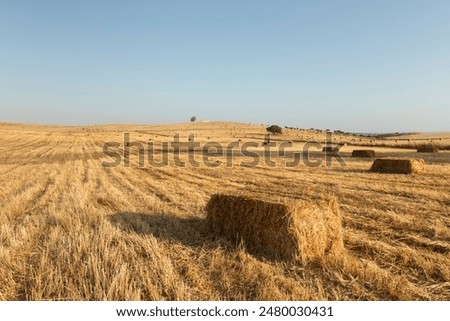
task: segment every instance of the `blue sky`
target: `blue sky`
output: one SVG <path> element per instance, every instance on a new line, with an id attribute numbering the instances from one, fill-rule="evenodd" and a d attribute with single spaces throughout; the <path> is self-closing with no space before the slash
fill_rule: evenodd
<path id="1" fill-rule="evenodd" d="M 312 1 L 215 0 L 193 1 L 183 0 L 137 1 L 40 1 L 0 0 L 0 121 L 61 124 L 136 123 L 168 123 L 188 121 L 193 114 L 199 119 L 249 122 L 309 128 L 326 128 L 365 132 L 411 131 L 450 131 L 450 1 Z"/>

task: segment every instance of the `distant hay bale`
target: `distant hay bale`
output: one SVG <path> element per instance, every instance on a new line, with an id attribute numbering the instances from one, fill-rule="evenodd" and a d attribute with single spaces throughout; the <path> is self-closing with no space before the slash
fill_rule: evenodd
<path id="1" fill-rule="evenodd" d="M 373 163 L 370 171 L 374 172 L 383 173 L 413 174 L 417 174 L 425 172 L 425 163 L 423 159 L 376 159 Z"/>
<path id="2" fill-rule="evenodd" d="M 375 151 L 373 150 L 353 150 L 352 153 L 352 157 L 369 158 L 375 157 Z"/>
<path id="3" fill-rule="evenodd" d="M 440 150 L 436 147 L 428 146 L 422 146 L 424 147 L 419 147 L 417 150 L 418 153 L 438 153 L 439 151 Z"/>
<path id="4" fill-rule="evenodd" d="M 311 261 L 322 261 L 326 255 L 335 256 L 341 254 L 344 250 L 342 234 L 341 217 L 335 200 L 328 200 L 312 202 L 308 201 L 300 201 L 288 203 L 265 201 L 242 195 L 229 195 L 217 194 L 212 196 L 206 207 L 207 217 L 211 227 L 218 233 L 226 236 L 234 241 L 243 241 L 249 250 L 277 259 L 294 260 L 305 263 Z"/>
<path id="5" fill-rule="evenodd" d="M 322 148 L 322 152 L 330 153 L 335 152 L 335 151 L 334 147 L 330 146 L 326 146 Z"/>

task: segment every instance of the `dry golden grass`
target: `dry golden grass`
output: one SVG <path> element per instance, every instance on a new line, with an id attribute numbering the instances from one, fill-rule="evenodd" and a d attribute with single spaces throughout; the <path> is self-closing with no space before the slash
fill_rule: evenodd
<path id="1" fill-rule="evenodd" d="M 282 158 L 276 158 L 278 167 L 272 168 L 262 164 L 255 167 L 238 165 L 244 157 L 237 157 L 232 168 L 224 167 L 225 160 L 217 158 L 219 167 L 155 167 L 105 168 L 100 163 L 111 158 L 102 155 L 102 144 L 108 141 L 120 141 L 123 131 L 130 131 L 133 140 L 161 142 L 166 141 L 177 131 L 186 139 L 189 133 L 195 132 L 199 141 L 263 141 L 265 126 L 228 123 L 195 123 L 166 126 L 125 126 L 61 127 L 0 124 L 0 300 L 450 300 L 450 153 L 424 154 L 426 173 L 419 175 L 387 175 L 368 172 L 372 160 L 351 158 L 352 147 L 344 147 L 342 151 L 348 166 L 332 166 L 284 168 Z M 205 207 L 212 194 L 223 193 L 249 193 L 260 200 L 272 197 L 292 201 L 319 198 L 330 194 L 340 205 L 345 250 L 341 256 L 327 258 L 321 262 L 303 264 L 272 260 L 252 254 L 246 248 L 212 232 L 207 225 Z M 303 145 L 302 140 L 319 140 L 321 133 L 290 130 L 274 139 L 294 141 L 289 150 L 299 150 Z M 417 151 L 386 148 L 373 148 L 379 157 L 415 157 Z M 319 149 L 316 158 L 326 157 Z"/>

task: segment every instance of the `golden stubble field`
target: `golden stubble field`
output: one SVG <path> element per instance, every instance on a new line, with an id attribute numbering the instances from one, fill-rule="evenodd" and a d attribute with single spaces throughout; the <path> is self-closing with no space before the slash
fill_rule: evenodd
<path id="1" fill-rule="evenodd" d="M 368 159 L 351 159 L 350 154 L 355 146 L 346 146 L 341 150 L 347 165 L 311 167 L 301 164 L 293 168 L 285 168 L 282 157 L 273 157 L 278 166 L 241 166 L 243 155 L 235 157 L 230 168 L 221 157 L 211 157 L 218 167 L 198 166 L 137 167 L 137 156 L 131 156 L 131 167 L 104 167 L 101 162 L 112 160 L 102 152 L 103 143 L 113 141 L 122 142 L 123 132 L 129 132 L 132 141 L 161 143 L 170 140 L 177 131 L 186 142 L 189 133 L 195 133 L 198 142 L 263 142 L 264 126 L 233 123 L 188 123 L 162 126 L 133 126 L 117 125 L 82 127 L 67 127 L 0 124 L 0 300 L 450 300 L 450 151 L 437 154 L 418 154 L 412 149 L 373 147 L 379 156 L 423 157 L 426 162 L 426 175 L 377 174 L 368 172 L 372 161 Z M 249 193 L 261 199 L 295 199 L 336 198 L 343 218 L 342 225 L 346 250 L 340 257 L 307 264 L 275 261 L 248 252 L 243 244 L 235 244 L 209 230 L 205 218 L 205 206 L 212 194 L 224 191 Z M 288 150 L 300 150 L 306 140 L 323 140 L 324 134 L 311 131 L 288 130 L 286 134 L 274 137 L 278 141 L 294 141 Z M 449 142 L 450 135 L 441 133 L 441 144 Z M 359 142 L 355 137 L 335 137 L 344 140 Z M 368 139 L 359 143 L 375 144 Z M 184 153 L 180 158 L 187 159 L 190 154 Z M 316 151 L 319 160 L 323 153 Z"/>

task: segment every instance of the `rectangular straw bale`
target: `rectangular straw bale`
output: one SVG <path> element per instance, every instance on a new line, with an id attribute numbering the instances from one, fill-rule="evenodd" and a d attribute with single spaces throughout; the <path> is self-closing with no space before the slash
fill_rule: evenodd
<path id="1" fill-rule="evenodd" d="M 369 158 L 375 157 L 375 151 L 373 150 L 353 150 L 352 153 L 352 157 Z"/>
<path id="2" fill-rule="evenodd" d="M 424 147 L 419 147 L 417 150 L 418 153 L 438 153 L 439 151 L 440 150 L 436 147 L 426 146 L 422 146 Z"/>
<path id="3" fill-rule="evenodd" d="M 301 261 L 305 263 L 311 261 L 319 261 L 328 255 L 339 255 L 344 250 L 342 234 L 341 216 L 335 201 L 331 200 L 314 202 L 310 201 L 300 201 L 287 203 L 266 201 L 243 195 L 231 195 L 217 194 L 212 196 L 207 205 L 207 218 L 211 227 L 218 233 L 238 242 L 242 240 L 250 251 L 277 259 Z"/>
<path id="4" fill-rule="evenodd" d="M 417 174 L 425 172 L 425 163 L 423 159 L 376 159 L 373 163 L 370 171 L 374 172 L 383 173 L 413 174 Z"/>
<path id="5" fill-rule="evenodd" d="M 322 148 L 322 152 L 330 153 L 335 152 L 335 148 L 331 146 L 326 146 Z"/>

